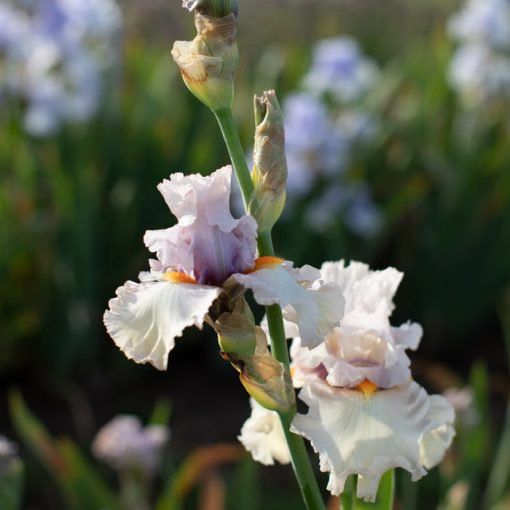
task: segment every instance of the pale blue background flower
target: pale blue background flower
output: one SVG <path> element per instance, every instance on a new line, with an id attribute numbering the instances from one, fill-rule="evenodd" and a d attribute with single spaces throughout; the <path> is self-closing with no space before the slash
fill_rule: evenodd
<path id="1" fill-rule="evenodd" d="M 507 0 L 469 0 L 461 11 L 452 17 L 448 25 L 449 33 L 457 40 L 463 42 L 475 42 L 485 44 L 496 49 L 504 49 L 510 47 L 510 2 Z"/>
<path id="2" fill-rule="evenodd" d="M 319 99 L 309 94 L 301 93 L 288 96 L 284 102 L 283 109 L 285 124 L 286 145 L 288 168 L 288 194 L 290 198 L 308 193 L 313 185 L 318 175 L 322 173 L 342 172 L 347 161 L 346 146 L 345 141 L 331 121 L 327 108 Z"/>
<path id="3" fill-rule="evenodd" d="M 0 90 L 3 96 L 19 97 L 27 104 L 23 121 L 26 131 L 33 136 L 47 136 L 53 133 L 65 122 L 81 122 L 90 119 L 97 110 L 102 93 L 105 71 L 112 63 L 116 54 L 114 40 L 121 24 L 121 13 L 114 0 L 41 0 L 37 2 L 25 2 L 15 8 L 10 3 L 0 2 L 0 61 L 5 70 L 0 80 Z"/>
<path id="4" fill-rule="evenodd" d="M 338 100 L 342 102 L 355 101 L 368 91 L 377 78 L 378 74 L 377 66 L 362 54 L 357 44 L 353 39 L 344 37 L 321 40 L 315 47 L 311 68 L 304 79 L 304 84 L 307 89 L 316 93 L 330 93 Z"/>

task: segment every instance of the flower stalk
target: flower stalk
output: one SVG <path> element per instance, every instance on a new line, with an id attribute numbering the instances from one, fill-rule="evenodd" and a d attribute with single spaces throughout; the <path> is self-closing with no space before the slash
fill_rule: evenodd
<path id="1" fill-rule="evenodd" d="M 291 455 L 292 465 L 304 500 L 308 510 L 326 510 L 306 449 L 303 439 L 290 431 L 290 425 L 297 409 L 293 406 L 289 411 L 279 413 L 279 417 L 282 424 L 289 450 Z M 247 211 L 254 187 L 236 126 L 235 126 L 230 107 L 214 112 L 227 147 L 242 193 L 244 206 Z M 284 365 L 285 371 L 290 374 L 290 363 L 286 339 L 284 332 L 282 312 L 278 305 L 266 306 L 266 311 L 271 341 L 271 351 L 274 358 Z M 260 233 L 257 240 L 259 256 L 274 256 L 274 250 L 270 231 Z"/>

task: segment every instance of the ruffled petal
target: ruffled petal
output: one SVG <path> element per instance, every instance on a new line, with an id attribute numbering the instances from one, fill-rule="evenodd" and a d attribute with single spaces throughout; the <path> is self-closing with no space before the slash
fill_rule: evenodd
<path id="1" fill-rule="evenodd" d="M 357 331 L 353 334 L 349 334 L 347 327 L 336 328 L 334 333 L 326 336 L 325 340 L 328 356 L 322 361 L 327 370 L 327 382 L 332 386 L 352 388 L 367 378 L 380 388 L 389 388 L 406 383 L 411 378 L 410 367 L 410 361 L 402 346 L 396 346 L 382 338 L 372 331 Z"/>
<path id="2" fill-rule="evenodd" d="M 369 314 L 383 314 L 389 317 L 394 307 L 392 300 L 404 274 L 391 267 L 378 271 L 371 271 L 367 265 L 357 262 L 352 262 L 346 267 L 344 260 L 324 263 L 321 269 L 321 274 L 324 281 L 339 285 L 346 299 L 346 315 L 353 310 L 361 310 Z"/>
<path id="3" fill-rule="evenodd" d="M 288 464 L 290 461 L 290 455 L 281 423 L 276 412 L 268 410 L 259 405 L 255 400 L 251 399 L 252 414 L 242 427 L 240 436 L 238 438 L 248 452 L 250 452 L 254 460 L 265 465 L 273 465 L 276 461 L 282 464 Z"/>
<path id="4" fill-rule="evenodd" d="M 423 335 L 423 329 L 421 325 L 417 323 L 413 323 L 409 321 L 398 327 L 391 327 L 391 331 L 393 340 L 394 340 L 395 344 L 403 346 L 406 349 L 416 350 L 418 347 L 421 339 Z"/>
<path id="5" fill-rule="evenodd" d="M 158 187 L 172 213 L 178 218 L 179 224 L 184 227 L 191 225 L 200 218 L 207 218 L 209 225 L 216 225 L 226 232 L 232 230 L 237 224 L 231 213 L 229 204 L 231 185 L 231 177 L 232 169 L 230 165 L 219 169 L 208 176 L 203 176 L 199 174 L 185 175 L 181 173 L 174 173 L 167 179 L 161 182 Z"/>
<path id="6" fill-rule="evenodd" d="M 109 308 L 104 315 L 104 322 L 108 332 L 116 344 L 129 358 L 139 363 L 150 363 L 160 370 L 166 370 L 168 355 L 175 345 L 175 338 L 180 336 L 185 328 L 194 325 L 201 329 L 206 314 L 214 300 L 220 295 L 221 289 L 213 287 L 162 281 L 137 283 L 129 281 L 116 290 L 117 297 L 109 300 Z"/>
<path id="7" fill-rule="evenodd" d="M 186 230 L 177 225 L 168 229 L 158 230 L 149 230 L 145 232 L 144 239 L 144 243 L 151 252 L 156 253 L 158 261 L 161 263 L 161 268 L 166 269 L 170 268 L 181 269 L 192 275 L 193 271 L 193 253 L 191 247 L 191 239 L 186 234 Z"/>
<path id="8" fill-rule="evenodd" d="M 313 379 L 322 380 L 326 378 L 327 374 L 325 366 L 325 361 L 333 357 L 327 352 L 325 343 L 321 343 L 317 347 L 310 349 L 301 346 L 301 338 L 295 337 L 292 342 L 290 350 L 290 356 L 292 361 L 291 366 L 292 381 L 295 388 L 301 388 Z"/>
<path id="9" fill-rule="evenodd" d="M 320 470 L 330 472 L 328 490 L 337 495 L 343 491 L 346 478 L 351 474 L 358 474 L 358 497 L 371 501 L 375 500 L 380 478 L 387 470 L 398 467 L 404 468 L 411 473 L 414 481 L 427 474 L 420 457 L 421 437 L 435 426 L 429 418 L 431 404 L 430 399 L 424 390 L 414 382 L 387 390 L 379 390 L 369 396 L 358 390 L 333 388 L 323 382 L 313 382 L 303 388 L 299 396 L 309 407 L 308 415 L 296 415 L 290 429 L 310 440 L 314 448 L 320 455 Z"/>
<path id="10" fill-rule="evenodd" d="M 338 326 L 343 315 L 344 299 L 338 287 L 332 284 L 324 284 L 319 280 L 311 282 L 311 267 L 307 266 L 301 269 L 295 269 L 287 264 L 265 267 L 247 274 L 235 274 L 231 278 L 244 287 L 252 290 L 255 300 L 263 306 L 278 304 L 282 307 L 284 317 L 289 321 L 297 324 L 303 346 L 313 347 L 322 342 L 324 336 L 332 331 L 334 327 Z"/>
<path id="11" fill-rule="evenodd" d="M 434 427 L 423 435 L 420 445 L 420 459 L 422 464 L 429 470 L 441 462 L 455 435 L 455 431 L 453 427 L 455 416 L 453 407 L 444 397 L 437 395 L 430 396 L 430 409 L 428 415 L 428 419 L 434 423 Z"/>
<path id="12" fill-rule="evenodd" d="M 229 205 L 231 174 L 231 167 L 224 167 L 209 176 L 174 174 L 158 186 L 168 205 L 179 221 L 178 225 L 165 230 L 147 231 L 144 238 L 145 243 L 150 250 L 156 254 L 163 267 L 183 271 L 202 284 L 220 286 L 230 275 L 247 270 L 255 264 L 257 224 L 252 216 L 246 215 L 239 219 L 234 219 L 230 212 Z"/>

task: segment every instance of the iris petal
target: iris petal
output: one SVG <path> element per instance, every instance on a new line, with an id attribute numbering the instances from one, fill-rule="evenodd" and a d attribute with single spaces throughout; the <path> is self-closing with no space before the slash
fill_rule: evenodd
<path id="1" fill-rule="evenodd" d="M 320 455 L 320 466 L 322 471 L 330 472 L 328 490 L 337 495 L 343 491 L 346 478 L 351 474 L 358 474 L 358 496 L 368 501 L 374 501 L 381 476 L 389 469 L 400 467 L 410 472 L 414 481 L 421 478 L 426 472 L 422 458 L 422 438 L 439 427 L 451 427 L 451 413 L 437 411 L 435 401 L 415 382 L 389 389 L 377 391 L 368 397 L 358 390 L 333 388 L 323 382 L 312 382 L 300 392 L 300 397 L 309 407 L 308 415 L 297 415 L 292 422 L 292 430 L 310 440 L 314 448 Z M 435 460 L 441 459 L 449 442 L 435 443 Z"/>
<path id="2" fill-rule="evenodd" d="M 286 264 L 269 267 L 265 267 L 247 274 L 235 274 L 230 278 L 244 287 L 252 290 L 255 300 L 263 306 L 278 304 L 282 307 L 284 318 L 297 325 L 303 345 L 312 347 L 322 342 L 325 335 L 331 332 L 335 326 L 339 325 L 343 310 L 343 296 L 336 285 L 323 285 L 319 280 L 313 281 L 317 271 L 309 266 L 299 269 L 295 269 Z"/>
<path id="3" fill-rule="evenodd" d="M 206 314 L 213 301 L 220 295 L 221 289 L 207 286 L 173 283 L 162 281 L 137 283 L 129 281 L 116 290 L 117 297 L 110 300 L 108 309 L 104 315 L 104 322 L 107 330 L 117 346 L 124 352 L 127 357 L 139 363 L 150 363 L 161 371 L 166 369 L 168 355 L 175 345 L 175 338 L 181 336 L 185 328 L 194 325 L 201 329 Z"/>

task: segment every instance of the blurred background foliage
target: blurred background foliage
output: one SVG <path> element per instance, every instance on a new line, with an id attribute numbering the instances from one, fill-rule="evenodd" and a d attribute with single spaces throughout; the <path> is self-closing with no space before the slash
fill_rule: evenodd
<path id="1" fill-rule="evenodd" d="M 295 200 L 275 232 L 276 252 L 299 265 L 333 259 L 361 259 L 377 269 L 391 264 L 406 274 L 397 297 L 394 324 L 413 319 L 423 324 L 425 336 L 413 360 L 415 377 L 432 391 L 469 387 L 467 418 L 459 421 L 457 442 L 444 464 L 416 486 L 400 475 L 400 508 L 418 509 L 497 508 L 509 508 L 508 461 L 491 470 L 497 451 L 510 451 L 505 411 L 510 389 L 503 323 L 508 326 L 510 277 L 510 103 L 504 98 L 468 106 L 448 80 L 448 67 L 457 47 L 446 31 L 447 19 L 462 4 L 452 0 L 397 0 L 293 1 L 243 0 L 239 42 L 241 56 L 234 110 L 248 154 L 253 134 L 252 94 L 274 87 L 281 99 L 301 89 L 312 59 L 312 47 L 324 37 L 351 36 L 379 69 L 378 84 L 356 102 L 356 109 L 369 115 L 377 129 L 366 140 L 352 147 L 346 168 Z M 99 108 L 87 122 L 66 122 L 47 137 L 28 135 L 22 122 L 26 101 L 12 96 L 0 96 L 0 375 L 2 384 L 0 427 L 7 436 L 16 436 L 6 408 L 8 388 L 20 388 L 31 409 L 52 433 L 70 435 L 87 452 L 97 428 L 119 412 L 148 417 L 158 397 L 167 395 L 173 403 L 171 451 L 180 460 L 202 445 L 234 440 L 250 408 L 233 371 L 219 358 L 213 335 L 190 333 L 177 346 L 166 373 L 133 364 L 118 352 L 102 327 L 102 313 L 117 287 L 146 268 L 148 254 L 141 240 L 145 230 L 169 227 L 174 220 L 156 189 L 157 183 L 174 171 L 209 173 L 227 163 L 227 155 L 212 115 L 187 92 L 168 53 L 174 39 L 188 39 L 193 31 L 191 19 L 175 0 L 120 1 L 123 19 L 113 71 L 107 74 Z M 289 498 L 294 488 L 290 471 L 275 467 L 277 476 L 246 461 L 222 474 L 236 486 L 227 496 L 227 508 L 243 509 L 270 508 L 301 508 Z M 306 222 L 324 187 L 348 182 L 364 183 L 378 214 L 378 226 L 369 236 L 349 228 L 339 213 L 318 230 Z M 30 453 L 25 471 L 27 491 L 23 508 L 60 508 L 55 488 L 49 487 Z M 42 436 L 27 434 L 31 423 L 18 396 L 13 410 L 16 429 L 31 451 Z M 259 494 L 254 487 L 256 472 L 270 492 Z M 204 478 L 217 495 L 218 480 Z M 75 455 L 59 443 L 60 455 Z M 252 497 L 239 496 L 240 486 Z"/>

